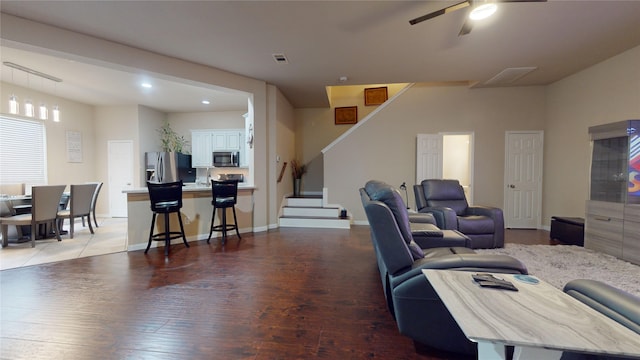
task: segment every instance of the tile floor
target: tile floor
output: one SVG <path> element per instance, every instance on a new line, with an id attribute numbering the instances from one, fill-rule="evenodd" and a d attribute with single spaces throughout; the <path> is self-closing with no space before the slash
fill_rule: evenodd
<path id="1" fill-rule="evenodd" d="M 31 247 L 31 241 L 17 244 L 11 242 L 8 247 L 0 249 L 0 270 L 3 270 L 33 265 L 60 261 L 83 257 L 126 251 L 126 238 L 127 218 L 98 218 L 99 227 L 94 229 L 94 234 L 91 234 L 88 227 L 83 227 L 80 219 L 76 219 L 74 238 L 69 240 L 68 235 L 62 235 L 61 243 L 55 239 L 37 240 L 35 248 Z M 66 222 L 63 229 L 68 230 L 70 223 Z"/>

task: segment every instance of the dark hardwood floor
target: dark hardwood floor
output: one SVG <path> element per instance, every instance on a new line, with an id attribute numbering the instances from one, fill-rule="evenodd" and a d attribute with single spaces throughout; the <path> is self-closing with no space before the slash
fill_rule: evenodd
<path id="1" fill-rule="evenodd" d="M 410 339 L 399 334 L 393 319 L 385 305 L 368 226 L 354 226 L 349 230 L 284 228 L 263 233 L 245 234 L 240 242 L 232 235 L 224 248 L 214 241 L 208 246 L 205 241 L 194 242 L 189 249 L 180 244 L 172 246 L 170 255 L 166 260 L 162 247 L 151 249 L 147 256 L 141 251 L 112 254 L 2 271 L 0 275 L 1 296 L 0 359 L 344 359 L 457 359 L 462 357 L 415 345 Z M 530 244 L 549 243 L 548 232 L 532 230 L 507 230 L 507 241 Z"/>

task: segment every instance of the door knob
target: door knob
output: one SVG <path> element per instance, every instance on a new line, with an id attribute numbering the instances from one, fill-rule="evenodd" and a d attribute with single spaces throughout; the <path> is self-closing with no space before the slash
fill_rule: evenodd
<path id="1" fill-rule="evenodd" d="M 513 189 L 513 188 L 517 187 L 515 185 L 511 184 L 508 186 Z"/>

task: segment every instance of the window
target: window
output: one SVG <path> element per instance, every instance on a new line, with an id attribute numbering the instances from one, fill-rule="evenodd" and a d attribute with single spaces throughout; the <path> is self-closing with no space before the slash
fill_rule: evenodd
<path id="1" fill-rule="evenodd" d="M 25 183 L 28 189 L 33 185 L 41 185 L 46 184 L 47 175 L 46 172 L 46 136 L 44 122 L 25 120 L 0 116 L 0 183 L 6 184 L 17 183 Z"/>

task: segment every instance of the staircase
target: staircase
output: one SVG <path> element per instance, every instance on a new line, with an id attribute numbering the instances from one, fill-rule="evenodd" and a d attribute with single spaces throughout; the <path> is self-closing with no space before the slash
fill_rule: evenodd
<path id="1" fill-rule="evenodd" d="M 321 228 L 329 228 L 350 229 L 350 218 L 341 219 L 340 214 L 341 208 L 338 206 L 333 206 L 325 204 L 322 195 L 316 196 L 290 197 L 285 199 L 279 220 L 279 227 L 286 227 Z"/>

